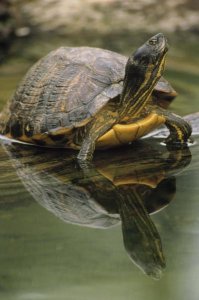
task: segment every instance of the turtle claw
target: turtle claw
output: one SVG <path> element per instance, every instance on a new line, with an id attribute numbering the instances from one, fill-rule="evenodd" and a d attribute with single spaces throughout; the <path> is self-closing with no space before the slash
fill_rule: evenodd
<path id="1" fill-rule="evenodd" d="M 169 151 L 174 150 L 182 150 L 188 148 L 188 143 L 186 142 L 183 143 L 179 141 L 169 141 L 168 143 L 168 140 L 165 140 L 164 143 L 165 143 L 167 148 Z"/>
<path id="2" fill-rule="evenodd" d="M 166 139 L 164 142 L 168 151 L 170 152 L 174 152 L 178 153 L 178 151 L 183 151 L 184 154 L 187 150 L 189 154 L 188 156 L 190 156 L 189 146 L 190 146 L 189 140 L 187 140 L 187 141 L 183 143 L 179 141 L 172 141 L 168 142 Z"/>
<path id="3" fill-rule="evenodd" d="M 179 139 L 177 135 L 174 135 L 174 133 L 170 134 L 164 141 L 165 145 L 166 143 L 167 148 L 171 150 L 184 149 L 188 147 L 189 145 L 193 143 L 193 142 L 192 138 L 184 137 L 184 139 Z"/>

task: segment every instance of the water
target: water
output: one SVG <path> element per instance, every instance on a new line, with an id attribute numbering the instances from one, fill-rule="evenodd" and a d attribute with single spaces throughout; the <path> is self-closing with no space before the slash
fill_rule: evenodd
<path id="1" fill-rule="evenodd" d="M 94 166 L 88 173 L 81 171 L 75 161 L 75 152 L 63 150 L 45 150 L 23 145 L 1 143 L 0 150 L 0 267 L 0 297 L 5 300 L 20 299 L 131 299 L 186 299 L 197 300 L 199 295 L 198 279 L 199 275 L 198 259 L 199 255 L 199 226 L 198 181 L 199 177 L 198 146 L 199 138 L 195 136 L 195 144 L 188 150 L 169 151 L 161 143 L 161 139 L 150 138 L 131 146 L 109 152 L 97 153 Z M 190 112 L 199 111 L 198 98 L 199 92 L 197 82 L 198 78 L 195 58 L 190 59 L 181 53 L 181 63 L 175 59 L 178 55 L 174 51 L 170 58 L 167 77 L 181 94 L 171 108 L 178 113 L 186 114 Z M 1 108 L 30 64 L 29 60 L 24 60 L 19 56 L 1 67 L 0 82 L 2 87 Z M 159 280 L 153 279 L 161 276 Z"/>

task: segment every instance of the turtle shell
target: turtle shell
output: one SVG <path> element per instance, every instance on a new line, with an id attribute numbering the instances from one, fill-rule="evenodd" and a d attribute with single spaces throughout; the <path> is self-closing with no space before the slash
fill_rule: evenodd
<path id="1" fill-rule="evenodd" d="M 49 132 L 63 127 L 69 129 L 84 126 L 109 100 L 119 96 L 121 94 L 127 57 L 108 50 L 86 47 L 72 48 L 66 47 L 62 47 L 52 52 L 40 60 L 31 68 L 22 81 L 11 101 L 10 106 L 6 114 L 6 119 L 3 134 L 9 134 L 15 138 L 22 136 L 30 137 L 39 134 Z M 157 102 L 158 92 L 162 99 L 166 96 L 172 98 L 175 96 L 175 92 L 170 85 L 165 79 L 161 78 L 157 84 L 154 91 L 154 97 Z"/>

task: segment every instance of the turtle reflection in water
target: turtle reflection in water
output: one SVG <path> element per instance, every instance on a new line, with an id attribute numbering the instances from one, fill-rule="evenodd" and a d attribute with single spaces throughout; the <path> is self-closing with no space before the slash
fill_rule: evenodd
<path id="1" fill-rule="evenodd" d="M 150 140 L 137 142 L 134 146 L 136 150 L 132 152 L 132 146 L 124 149 L 114 149 L 111 158 L 106 152 L 98 153 L 95 160 L 95 165 L 86 178 L 84 171 L 76 164 L 75 153 L 69 149 L 66 156 L 66 150 L 58 149 L 45 150 L 44 148 L 31 147 L 27 145 L 13 144 L 5 145 L 18 174 L 26 188 L 37 201 L 48 210 L 52 212 L 62 220 L 71 223 L 98 228 L 108 228 L 119 223 L 121 219 L 124 245 L 130 257 L 135 264 L 148 275 L 154 278 L 159 278 L 165 265 L 165 263 L 160 236 L 149 215 L 168 204 L 172 199 L 175 193 L 175 180 L 174 175 L 188 165 L 191 159 L 190 151 L 186 149 L 169 152 L 162 146 L 154 140 L 152 144 Z"/>

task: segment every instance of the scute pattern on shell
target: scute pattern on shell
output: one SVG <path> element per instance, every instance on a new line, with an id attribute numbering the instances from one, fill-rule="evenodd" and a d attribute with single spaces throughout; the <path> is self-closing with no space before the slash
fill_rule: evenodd
<path id="1" fill-rule="evenodd" d="M 106 50 L 95 48 L 84 47 L 74 48 L 62 47 L 50 53 L 39 61 L 32 67 L 24 78 L 11 101 L 10 110 L 12 112 L 9 123 L 19 122 L 23 128 L 28 128 L 32 131 L 32 135 L 39 133 L 43 133 L 53 129 L 63 127 L 70 128 L 83 126 L 92 116 L 108 102 L 110 98 L 114 98 L 121 93 L 122 85 L 127 58 L 119 54 Z"/>

